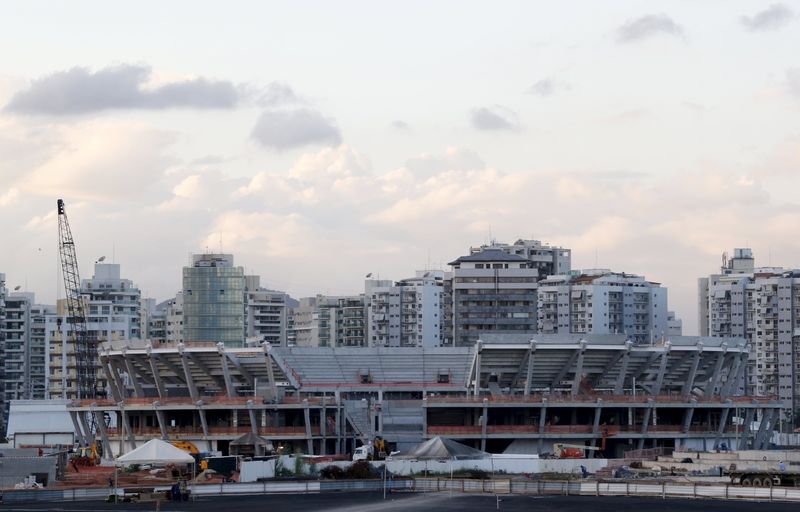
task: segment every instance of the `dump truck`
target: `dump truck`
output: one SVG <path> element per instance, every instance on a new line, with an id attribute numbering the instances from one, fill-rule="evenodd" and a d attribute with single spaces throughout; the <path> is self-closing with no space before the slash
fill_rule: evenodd
<path id="1" fill-rule="evenodd" d="M 726 472 L 731 479 L 731 483 L 740 485 L 744 487 L 771 487 L 775 486 L 786 487 L 800 487 L 800 471 L 791 471 L 748 469 L 731 469 Z"/>

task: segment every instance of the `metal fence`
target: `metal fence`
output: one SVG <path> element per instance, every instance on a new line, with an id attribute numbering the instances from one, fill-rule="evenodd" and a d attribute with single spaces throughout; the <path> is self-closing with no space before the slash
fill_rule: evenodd
<path id="1" fill-rule="evenodd" d="M 800 488 L 776 487 L 754 488 L 728 484 L 676 483 L 648 483 L 626 482 L 524 480 L 505 479 L 417 478 L 412 479 L 366 480 L 281 481 L 249 483 L 199 484 L 189 486 L 193 496 L 224 496 L 281 493 L 380 492 L 386 487 L 387 491 L 474 493 L 536 495 L 624 496 L 667 498 L 686 498 L 800 502 Z M 107 488 L 51 490 L 50 489 L 5 491 L 2 496 L 5 503 L 106 500 L 113 491 Z M 155 491 L 167 491 L 170 487 L 160 486 Z"/>

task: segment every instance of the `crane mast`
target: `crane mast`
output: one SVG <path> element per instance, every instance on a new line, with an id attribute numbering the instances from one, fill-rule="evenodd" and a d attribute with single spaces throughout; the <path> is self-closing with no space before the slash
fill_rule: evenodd
<path id="1" fill-rule="evenodd" d="M 80 292 L 80 281 L 79 270 L 74 241 L 65 209 L 64 201 L 59 198 L 57 202 L 58 212 L 59 252 L 67 304 L 67 321 L 74 346 L 74 351 L 77 382 L 77 399 L 92 398 L 96 397 L 97 371 L 96 365 L 97 359 L 97 347 L 89 338 L 84 304 Z M 65 352 L 62 357 L 68 357 Z"/>

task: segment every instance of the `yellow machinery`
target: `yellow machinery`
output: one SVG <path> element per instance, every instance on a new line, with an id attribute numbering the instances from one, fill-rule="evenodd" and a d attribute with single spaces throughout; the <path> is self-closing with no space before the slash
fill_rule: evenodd
<path id="1" fill-rule="evenodd" d="M 99 464 L 101 458 L 98 450 L 97 443 L 95 442 L 90 445 L 83 447 L 78 447 L 75 451 L 73 458 L 76 465 L 81 466 L 93 466 Z"/>
<path id="2" fill-rule="evenodd" d="M 196 446 L 192 442 L 184 441 L 169 441 L 169 443 L 178 448 L 187 452 L 192 455 L 197 455 L 200 453 Z"/>

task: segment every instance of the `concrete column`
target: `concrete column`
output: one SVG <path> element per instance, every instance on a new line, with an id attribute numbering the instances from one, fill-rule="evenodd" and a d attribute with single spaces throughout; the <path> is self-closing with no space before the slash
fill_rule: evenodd
<path id="1" fill-rule="evenodd" d="M 320 455 L 326 455 L 327 443 L 327 423 L 326 402 L 326 398 L 323 394 L 321 405 L 320 414 L 320 432 L 322 437 Z"/>
<path id="2" fill-rule="evenodd" d="M 255 410 L 253 409 L 254 403 L 252 400 L 247 400 L 247 408 L 251 426 L 251 431 L 255 436 L 259 436 L 258 425 L 256 418 Z"/>
<path id="3" fill-rule="evenodd" d="M 121 419 L 123 429 L 127 432 L 127 437 L 129 445 L 131 450 L 136 449 L 135 439 L 130 423 L 129 418 L 126 412 L 122 403 L 119 404 L 120 407 Z M 122 446 L 120 446 L 121 452 L 125 452 Z"/>
<path id="4" fill-rule="evenodd" d="M 114 456 L 112 452 L 110 442 L 105 425 L 103 413 L 99 411 L 94 411 L 95 420 L 98 426 L 98 432 L 99 432 L 103 450 L 103 458 L 109 460 L 113 460 Z"/>
<path id="5" fill-rule="evenodd" d="M 543 450 L 543 437 L 545 433 L 546 425 L 547 398 L 542 398 L 542 404 L 540 408 L 539 428 L 538 451 L 540 455 Z"/>
<path id="6" fill-rule="evenodd" d="M 87 440 L 83 433 L 82 428 L 78 419 L 78 415 L 77 411 L 70 411 L 69 413 L 75 430 L 76 438 L 80 445 L 87 445 Z"/>
<path id="7" fill-rule="evenodd" d="M 658 396 L 661 390 L 665 373 L 667 367 L 668 359 L 670 351 L 670 342 L 665 343 L 664 351 L 662 355 L 658 373 L 653 389 L 652 393 L 654 396 Z"/>
<path id="8" fill-rule="evenodd" d="M 127 372 L 130 380 L 133 387 L 135 397 L 140 398 L 145 397 L 140 383 L 137 377 L 136 372 L 130 359 L 125 349 L 123 349 L 123 357 Z"/>
<path id="9" fill-rule="evenodd" d="M 208 440 L 209 436 L 209 430 L 207 420 L 203 406 L 204 404 L 202 400 L 198 400 L 195 404 L 197 408 L 199 418 L 201 422 L 201 426 L 203 431 L 203 436 L 204 440 Z M 233 408 L 234 414 L 236 414 L 236 410 Z"/>
<path id="10" fill-rule="evenodd" d="M 653 399 L 647 399 L 647 407 L 644 412 L 644 415 L 640 434 L 642 436 L 639 440 L 638 449 L 643 449 L 653 409 Z"/>
<path id="11" fill-rule="evenodd" d="M 334 392 L 336 407 L 336 426 L 335 424 L 337 443 L 337 453 L 342 453 L 344 449 L 343 446 L 344 441 L 343 438 L 344 429 L 342 427 L 342 411 L 341 396 L 339 391 Z M 425 404 L 426 402 L 423 398 L 423 438 L 425 434 Z"/>
<path id="12" fill-rule="evenodd" d="M 277 388 L 276 381 L 274 375 L 271 352 L 271 344 L 266 341 L 263 345 L 265 356 L 265 361 L 267 368 L 268 382 L 274 398 L 277 399 Z"/>
<path id="13" fill-rule="evenodd" d="M 486 445 L 488 430 L 488 399 L 484 397 L 483 401 L 482 416 L 482 425 L 481 450 L 484 451 L 486 450 Z"/>
<path id="14" fill-rule="evenodd" d="M 304 410 L 304 419 L 305 427 L 307 442 L 307 451 L 309 455 L 314 455 L 312 435 L 310 417 L 310 412 L 308 400 L 304 398 L 303 402 Z"/>
<path id="15" fill-rule="evenodd" d="M 220 356 L 221 365 L 223 372 L 223 377 L 226 390 L 227 397 L 234 397 L 236 396 L 234 387 L 232 383 L 228 361 L 228 358 L 225 349 L 224 344 L 220 342 L 217 345 L 217 349 Z"/>
<path id="16" fill-rule="evenodd" d="M 707 385 L 706 390 L 705 388 L 703 397 L 712 397 L 721 377 L 721 371 L 726 355 L 727 344 L 723 342 L 721 345 L 723 347 L 723 351 L 719 352 L 711 378 Z"/>
<path id="17" fill-rule="evenodd" d="M 697 404 L 697 400 L 691 399 L 689 407 L 685 411 L 684 415 L 684 419 L 682 432 L 685 434 L 689 433 L 694 412 Z"/>
<path id="18" fill-rule="evenodd" d="M 92 431 L 87 420 L 87 416 L 88 412 L 84 411 L 78 411 L 78 417 L 83 428 L 84 435 L 86 438 L 88 443 L 91 444 L 95 439 L 94 433 Z"/>
<path id="19" fill-rule="evenodd" d="M 682 391 L 682 396 L 686 397 L 690 396 L 692 390 L 695 382 L 702 354 L 702 344 L 698 342 L 698 350 L 695 354 L 692 363 L 692 365 L 683 386 Z"/>
<path id="20" fill-rule="evenodd" d="M 152 347 L 148 345 L 146 350 L 148 357 L 151 370 L 158 394 L 160 399 L 166 398 L 167 394 L 161 378 L 157 363 L 155 356 L 152 352 Z"/>
<path id="21" fill-rule="evenodd" d="M 599 428 L 600 424 L 603 400 L 598 398 L 597 401 L 597 405 L 595 409 L 595 413 L 593 425 L 593 431 L 592 447 L 597 447 L 597 436 L 600 432 Z M 589 458 L 594 458 L 595 451 L 591 450 L 589 452 Z"/>
<path id="22" fill-rule="evenodd" d="M 423 397 L 422 402 L 422 423 L 423 431 L 422 433 L 423 439 L 426 439 L 428 434 L 428 429 L 427 431 L 428 425 L 427 417 L 428 411 L 428 399 Z"/>
<path id="23" fill-rule="evenodd" d="M 731 366 L 725 383 L 720 391 L 720 396 L 723 400 L 736 392 L 737 384 L 742 367 L 744 363 L 742 356 L 735 356 Z"/>
<path id="24" fill-rule="evenodd" d="M 580 349 L 579 349 L 574 377 L 571 389 L 571 396 L 576 397 L 580 388 L 580 384 L 582 377 L 583 364 L 586 344 L 586 340 L 582 340 L 580 344 Z"/>
<path id="25" fill-rule="evenodd" d="M 752 424 L 755 411 L 755 408 L 749 407 L 745 412 L 744 424 L 743 427 L 738 448 L 740 450 L 746 450 L 748 447 L 748 441 L 751 436 L 752 432 L 751 426 Z"/>
<path id="26" fill-rule="evenodd" d="M 100 359 L 108 378 L 107 381 L 112 394 L 113 400 L 116 402 L 122 401 L 124 398 L 118 377 L 108 357 Z"/>
<path id="27" fill-rule="evenodd" d="M 199 394 L 194 382 L 189 364 L 188 359 L 185 353 L 185 347 L 182 343 L 178 345 L 178 350 L 181 357 L 181 361 L 190 395 L 193 401 L 199 400 Z"/>
<path id="28" fill-rule="evenodd" d="M 714 450 L 718 449 L 720 442 L 721 437 L 724 435 L 724 432 L 732 404 L 731 400 L 727 400 L 725 405 L 720 418 L 720 422 L 718 430 L 717 435 L 714 442 Z"/>
<path id="29" fill-rule="evenodd" d="M 530 347 L 528 355 L 527 367 L 526 376 L 526 382 L 524 392 L 524 396 L 529 396 L 531 392 L 533 373 L 534 360 L 536 348 L 536 342 L 532 340 L 530 343 Z"/>
<path id="30" fill-rule="evenodd" d="M 474 396 L 478 396 L 480 392 L 481 366 L 481 359 L 482 341 L 478 340 L 476 343 L 475 370 L 474 391 Z"/>
<path id="31" fill-rule="evenodd" d="M 619 375 L 618 375 L 614 390 L 614 394 L 619 395 L 623 394 L 624 390 L 624 383 L 630 358 L 630 353 L 632 345 L 631 341 L 627 341 L 626 344 L 627 348 L 622 358 Z"/>
<path id="32" fill-rule="evenodd" d="M 762 420 L 757 434 L 755 443 L 753 448 L 756 450 L 760 450 L 764 449 L 768 446 L 774 424 L 774 419 L 778 411 L 775 409 L 767 409 L 762 415 Z"/>
<path id="33" fill-rule="evenodd" d="M 110 367 L 113 380 L 123 400 L 126 398 L 131 396 L 131 394 L 120 376 L 119 369 L 120 371 L 120 366 L 116 363 L 114 359 L 109 357 L 108 360 L 108 366 Z"/>
<path id="34" fill-rule="evenodd" d="M 162 440 L 168 440 L 168 434 L 166 426 L 166 422 L 163 410 L 160 409 L 160 403 L 156 400 L 153 404 L 158 422 Z"/>

